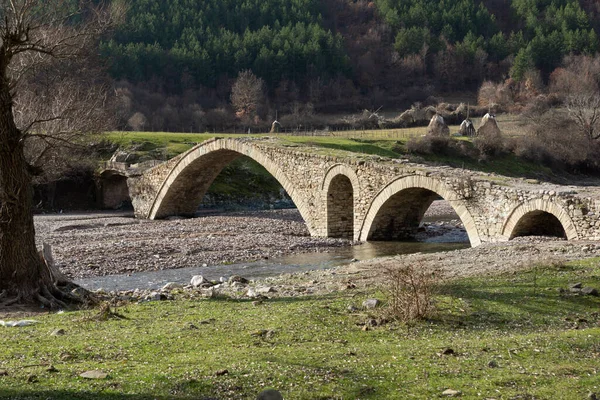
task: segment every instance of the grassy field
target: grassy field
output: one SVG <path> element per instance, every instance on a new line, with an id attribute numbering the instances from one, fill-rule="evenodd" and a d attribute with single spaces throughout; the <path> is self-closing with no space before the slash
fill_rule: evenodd
<path id="1" fill-rule="evenodd" d="M 182 294 L 178 300 L 127 305 L 117 310 L 125 319 L 93 320 L 94 310 L 37 316 L 38 324 L 20 328 L 2 328 L 2 345 L 0 352 L 0 398 L 29 399 L 252 399 L 264 388 L 275 387 L 288 399 L 439 399 L 447 388 L 458 390 L 464 399 L 584 399 L 589 392 L 600 393 L 600 345 L 599 298 L 561 293 L 559 289 L 577 281 L 593 287 L 600 286 L 600 258 L 564 265 L 538 267 L 522 273 L 449 282 L 442 286 L 436 298 L 440 311 L 433 319 L 408 325 L 392 322 L 364 331 L 359 324 L 384 312 L 347 312 L 348 306 L 371 296 L 386 298 L 374 289 L 358 293 L 350 290 L 319 297 L 273 299 L 256 306 L 250 301 L 228 299 L 212 300 L 186 300 Z M 106 379 L 91 381 L 78 376 L 87 370 L 100 370 L 109 374 Z M 60 328 L 65 330 L 65 336 L 51 336 L 50 332 Z M 455 354 L 442 355 L 445 348 L 451 348 Z M 272 330 L 267 338 L 256 333 Z"/>
<path id="2" fill-rule="evenodd" d="M 459 168 L 466 168 L 487 173 L 492 172 L 507 176 L 550 179 L 553 174 L 549 168 L 519 158 L 513 155 L 508 154 L 485 160 L 478 160 L 465 156 L 437 155 L 433 154 L 416 156 L 409 154 L 406 149 L 406 142 L 413 136 L 420 136 L 425 133 L 425 128 L 410 128 L 406 130 L 380 131 L 364 131 L 344 132 L 342 137 L 340 132 L 332 132 L 327 136 L 287 136 L 281 135 L 277 136 L 283 144 L 313 147 L 318 153 L 336 156 L 345 155 L 349 152 L 359 155 L 372 155 L 391 158 L 409 158 L 414 161 L 439 165 L 447 165 Z M 151 132 L 115 132 L 105 135 L 108 140 L 117 144 L 125 149 L 133 149 L 141 158 L 149 158 L 168 159 L 189 149 L 196 144 L 214 137 L 243 137 L 247 135 L 235 134 L 198 134 Z M 456 138 L 465 141 L 469 147 L 468 138 Z M 268 135 L 251 135 L 255 136 L 270 136 Z"/>

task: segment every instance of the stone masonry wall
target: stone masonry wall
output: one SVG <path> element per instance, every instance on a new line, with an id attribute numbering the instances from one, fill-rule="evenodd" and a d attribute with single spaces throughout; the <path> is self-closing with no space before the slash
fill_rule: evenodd
<path id="1" fill-rule="evenodd" d="M 600 190 L 590 192 L 589 188 L 564 187 L 446 167 L 434 167 L 369 156 L 357 158 L 356 154 L 348 153 L 347 157 L 335 157 L 316 154 L 314 148 L 286 147 L 275 139 L 212 139 L 167 162 L 129 179 L 128 183 L 137 218 L 148 218 L 153 213 L 158 216 L 168 215 L 166 202 L 185 202 L 186 185 L 195 185 L 191 174 L 184 179 L 186 169 L 192 168 L 211 152 L 227 150 L 248 156 L 263 165 L 284 187 L 300 211 L 312 235 L 328 236 L 328 185 L 341 173 L 351 180 L 354 197 L 354 238 L 364 240 L 382 205 L 387 201 L 410 192 L 404 190 L 413 187 L 426 189 L 423 193 L 435 192 L 451 203 L 465 224 L 473 245 L 483 242 L 507 240 L 521 217 L 532 211 L 539 210 L 555 215 L 562 223 L 569 239 L 600 240 Z M 329 212 L 330 224 L 339 224 L 335 215 L 346 215 L 343 209 Z M 170 186 L 177 187 L 176 192 L 169 194 Z M 424 194 L 423 203 L 432 200 Z M 336 206 L 331 201 L 329 207 Z"/>

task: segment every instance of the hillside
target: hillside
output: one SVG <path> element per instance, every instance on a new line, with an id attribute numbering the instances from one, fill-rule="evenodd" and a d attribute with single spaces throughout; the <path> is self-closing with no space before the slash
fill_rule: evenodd
<path id="1" fill-rule="evenodd" d="M 101 50 L 110 67 L 110 73 L 117 82 L 122 128 L 160 130 L 193 131 L 215 129 L 231 116 L 230 101 L 232 87 L 240 71 L 251 70 L 261 81 L 254 111 L 247 121 L 274 120 L 276 110 L 283 114 L 308 115 L 312 113 L 353 111 L 381 107 L 399 109 L 432 96 L 450 92 L 475 92 L 485 80 L 500 81 L 510 76 L 518 82 L 530 71 L 538 71 L 545 80 L 567 54 L 595 54 L 598 50 L 599 7 L 596 2 L 572 0 L 522 0 L 502 1 L 380 0 L 371 1 L 337 0 L 202 0 L 180 0 L 167 3 L 157 0 L 140 0 L 132 2 L 127 18 L 114 35 L 102 43 Z"/>

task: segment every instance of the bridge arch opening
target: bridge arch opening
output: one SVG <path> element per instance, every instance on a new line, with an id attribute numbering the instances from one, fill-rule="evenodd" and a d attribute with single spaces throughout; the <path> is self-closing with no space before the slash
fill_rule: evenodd
<path id="1" fill-rule="evenodd" d="M 552 214 L 546 211 L 536 210 L 527 213 L 520 218 L 512 232 L 509 239 L 526 236 L 545 236 L 562 238 L 567 239 L 566 231 L 558 218 Z"/>
<path id="2" fill-rule="evenodd" d="M 128 177 L 116 171 L 108 170 L 102 173 L 99 178 L 100 200 L 100 207 L 106 209 L 118 209 L 123 208 L 128 209 L 132 208 L 127 181 Z"/>
<path id="3" fill-rule="evenodd" d="M 158 219 L 170 216 L 194 216 L 206 193 L 223 169 L 242 156 L 246 156 L 262 166 L 282 187 L 298 210 L 310 233 L 314 235 L 315 229 L 312 223 L 308 207 L 294 185 L 276 163 L 260 150 L 244 142 L 226 139 L 216 139 L 198 145 L 183 155 L 175 164 L 167 177 L 162 183 L 157 195 L 153 200 L 148 215 L 150 219 Z"/>
<path id="4" fill-rule="evenodd" d="M 472 246 L 478 246 L 481 242 L 474 220 L 461 198 L 443 183 L 432 178 L 420 176 L 412 176 L 398 179 L 390 184 L 379 193 L 373 201 L 363 223 L 359 237 L 361 241 L 386 241 L 415 239 L 420 230 L 424 229 L 423 222 L 426 213 L 433 203 L 442 200 L 441 204 L 445 204 L 454 219 L 462 225 L 468 239 Z M 446 241 L 461 241 L 452 239 Z"/>
<path id="5" fill-rule="evenodd" d="M 343 238 L 352 240 L 354 236 L 354 190 L 351 180 L 345 175 L 339 174 L 332 178 L 327 189 L 327 236 L 334 238 Z"/>
<path id="6" fill-rule="evenodd" d="M 546 236 L 564 238 L 568 240 L 578 240 L 578 235 L 577 230 L 572 220 L 567 211 L 555 203 L 541 199 L 537 199 L 522 204 L 515 208 L 509 216 L 504 225 L 502 234 L 505 239 L 509 240 L 517 237 L 528 236 Z"/>

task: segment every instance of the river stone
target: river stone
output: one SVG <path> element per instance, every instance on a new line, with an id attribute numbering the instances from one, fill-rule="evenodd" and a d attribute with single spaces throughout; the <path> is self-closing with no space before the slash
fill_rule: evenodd
<path id="1" fill-rule="evenodd" d="M 268 389 L 259 393 L 256 399 L 257 400 L 283 400 L 283 398 L 282 394 L 278 391 L 274 389 Z"/>
<path id="2" fill-rule="evenodd" d="M 570 289 L 582 289 L 583 286 L 582 283 L 578 282 L 580 283 L 576 283 L 569 286 Z"/>
<path id="3" fill-rule="evenodd" d="M 87 371 L 79 375 L 81 377 L 87 379 L 106 379 L 108 376 L 108 374 L 101 371 L 95 370 L 91 370 L 93 371 Z"/>
<path id="4" fill-rule="evenodd" d="M 242 277 L 238 275 L 234 275 L 230 277 L 229 278 L 227 282 L 230 284 L 236 283 L 247 284 L 249 283 L 248 279 Z"/>
<path id="5" fill-rule="evenodd" d="M 274 293 L 278 291 L 274 288 L 270 286 L 265 286 L 267 287 L 259 287 L 255 289 L 256 293 L 263 294 Z"/>
<path id="6" fill-rule="evenodd" d="M 581 291 L 582 294 L 593 296 L 599 296 L 599 293 L 597 289 L 596 288 L 588 287 L 584 287 Z"/>
<path id="7" fill-rule="evenodd" d="M 169 282 L 163 286 L 161 290 L 166 291 L 170 291 L 176 289 L 180 289 L 184 286 L 181 284 L 173 282 Z"/>
<path id="8" fill-rule="evenodd" d="M 197 275 L 193 276 L 190 283 L 193 287 L 197 288 L 198 287 L 204 283 L 208 282 L 207 281 L 202 275 Z"/>
<path id="9" fill-rule="evenodd" d="M 376 299 L 366 299 L 362 304 L 363 308 L 368 309 L 373 309 L 377 307 L 381 304 L 380 300 Z"/>
<path id="10" fill-rule="evenodd" d="M 166 300 L 166 296 L 165 295 L 155 291 L 153 292 L 152 292 L 147 296 L 145 298 L 146 301 L 157 301 Z"/>

